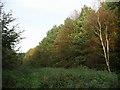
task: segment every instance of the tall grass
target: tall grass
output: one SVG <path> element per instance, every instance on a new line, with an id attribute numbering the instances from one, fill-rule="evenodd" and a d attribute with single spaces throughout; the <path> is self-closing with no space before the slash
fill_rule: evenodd
<path id="1" fill-rule="evenodd" d="M 118 79 L 116 74 L 115 73 L 111 73 L 111 74 L 106 71 L 98 71 L 91 69 L 86 68 L 88 67 L 81 67 L 68 69 L 60 68 L 38 68 L 40 69 L 26 67 L 23 67 L 10 71 L 9 70 L 3 71 L 3 87 L 6 88 L 40 88 L 117 88 L 118 86 Z"/>

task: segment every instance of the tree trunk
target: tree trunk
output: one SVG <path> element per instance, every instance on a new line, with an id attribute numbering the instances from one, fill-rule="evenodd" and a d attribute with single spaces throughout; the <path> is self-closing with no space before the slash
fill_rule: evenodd
<path id="1" fill-rule="evenodd" d="M 108 62 L 107 60 L 108 65 L 107 63 L 108 69 L 108 71 L 111 72 L 109 62 L 109 45 L 108 32 L 108 28 L 106 23 L 106 34 L 105 32 L 106 38 L 106 44 L 107 50 L 107 54 Z"/>
<path id="2" fill-rule="evenodd" d="M 109 43 L 107 31 L 107 24 L 106 27 L 106 31 L 105 36 L 106 34 L 106 40 L 105 41 L 107 45 L 106 46 L 106 47 L 105 47 L 102 35 L 102 29 L 101 31 L 102 27 L 99 19 L 99 15 L 98 14 L 98 18 L 99 32 L 99 36 L 103 50 L 104 54 L 104 56 L 106 63 L 108 71 L 111 72 L 109 64 Z M 106 49 L 107 48 L 107 51 Z"/>

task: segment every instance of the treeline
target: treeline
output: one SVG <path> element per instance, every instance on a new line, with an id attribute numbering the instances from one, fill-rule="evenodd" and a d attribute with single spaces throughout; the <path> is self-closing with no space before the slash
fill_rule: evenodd
<path id="1" fill-rule="evenodd" d="M 105 3 L 101 3 L 101 7 L 97 10 L 93 10 L 91 7 L 84 6 L 79 14 L 76 10 L 73 15 L 65 20 L 64 23 L 58 26 L 54 25 L 52 29 L 48 31 L 47 35 L 36 47 L 31 49 L 26 53 L 17 53 L 19 49 L 16 49 L 17 44 L 19 44 L 22 39 L 21 35 L 24 31 L 19 31 L 17 25 L 10 24 L 17 19 L 12 17 L 12 12 L 6 13 L 4 10 L 4 6 L 0 1 L 0 22 L 2 38 L 0 37 L 2 41 L 2 88 L 59 88 L 114 88 L 119 87 L 119 82 L 120 74 L 119 76 L 120 64 L 120 2 Z M 101 70 L 108 70 L 109 72 L 114 71 L 111 74 L 105 71 L 98 71 Z M 59 68 L 53 68 L 55 67 L 61 67 Z M 96 70 L 92 69 L 95 68 Z"/>
<path id="2" fill-rule="evenodd" d="M 79 14 L 76 10 L 75 13 L 71 16 L 73 17 L 69 17 L 63 22 L 65 23 L 58 26 L 54 25 L 52 29 L 47 32 L 47 36 L 34 48 L 31 49 L 25 54 L 24 59 L 24 65 L 29 65 L 33 67 L 66 67 L 64 68 L 76 67 L 82 65 L 87 66 L 90 68 L 95 68 L 100 70 L 104 70 L 113 71 L 119 70 L 120 62 L 120 12 L 120 2 L 112 2 L 108 3 L 101 3 L 101 7 L 97 10 L 93 10 L 92 8 L 85 6 L 82 8 L 80 13 Z"/>

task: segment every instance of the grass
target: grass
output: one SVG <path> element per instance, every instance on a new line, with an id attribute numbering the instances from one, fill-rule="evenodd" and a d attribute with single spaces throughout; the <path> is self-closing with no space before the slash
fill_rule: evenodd
<path id="1" fill-rule="evenodd" d="M 64 68 L 36 68 L 23 67 L 10 71 L 11 70 L 7 70 L 3 71 L 3 87 L 6 88 L 40 88 L 117 88 L 118 86 L 118 79 L 116 74 L 114 73 L 111 74 L 106 71 L 98 71 L 91 69 L 86 68 L 88 67 L 82 67 L 66 69 Z"/>

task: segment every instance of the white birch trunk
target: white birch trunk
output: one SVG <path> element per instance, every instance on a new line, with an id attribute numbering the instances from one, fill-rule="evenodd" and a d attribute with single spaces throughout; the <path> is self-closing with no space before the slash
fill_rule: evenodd
<path id="1" fill-rule="evenodd" d="M 108 32 L 108 27 L 106 23 L 106 30 L 105 28 L 106 32 L 105 34 L 106 36 L 106 44 L 107 50 L 107 54 L 108 62 L 107 60 L 108 71 L 111 72 L 109 62 L 109 45 Z"/>
<path id="2" fill-rule="evenodd" d="M 98 19 L 99 31 L 99 35 L 98 35 L 101 42 L 102 48 L 103 48 L 104 56 L 106 63 L 108 71 L 111 72 L 110 70 L 109 61 L 109 43 L 108 36 L 107 32 L 108 34 L 107 29 L 108 29 L 106 24 L 106 33 L 105 34 L 106 38 L 105 43 L 107 44 L 106 47 L 105 47 L 102 35 L 102 29 L 101 31 L 102 28 L 99 17 L 99 16 L 98 14 Z"/>

